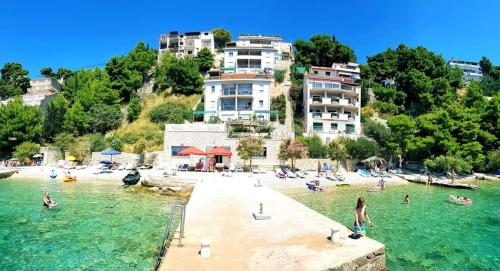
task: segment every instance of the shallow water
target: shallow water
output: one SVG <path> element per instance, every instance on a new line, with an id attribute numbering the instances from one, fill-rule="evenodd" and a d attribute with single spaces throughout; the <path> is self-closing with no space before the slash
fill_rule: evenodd
<path id="1" fill-rule="evenodd" d="M 368 228 L 367 236 L 386 244 L 387 267 L 391 270 L 500 270 L 500 183 L 483 183 L 478 191 L 451 189 L 413 184 L 388 187 L 386 191 L 378 193 L 367 192 L 367 187 L 342 187 L 323 193 L 315 193 L 309 192 L 304 189 L 285 190 L 284 193 L 325 215 L 353 229 L 354 209 L 358 196 L 364 196 L 367 203 L 368 213 L 374 224 L 374 228 Z M 449 194 L 457 194 L 471 197 L 474 205 L 468 206 L 462 206 L 448 202 L 447 198 Z M 411 201 L 409 205 L 402 202 L 407 192 L 410 196 Z"/>
<path id="2" fill-rule="evenodd" d="M 63 183 L 59 181 L 0 180 L 0 270 L 151 270 L 166 225 L 170 204 L 174 202 L 175 198 L 140 192 L 132 192 L 124 187 L 115 185 L 80 183 Z M 49 191 L 53 199 L 59 204 L 56 209 L 47 209 L 42 206 L 43 191 Z"/>

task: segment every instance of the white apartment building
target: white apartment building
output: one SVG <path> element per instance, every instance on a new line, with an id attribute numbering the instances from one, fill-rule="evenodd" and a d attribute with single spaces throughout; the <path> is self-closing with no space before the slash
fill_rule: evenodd
<path id="1" fill-rule="evenodd" d="M 159 46 L 159 59 L 164 52 L 170 52 L 174 54 L 180 58 L 187 56 L 196 56 L 199 51 L 204 48 L 209 48 L 213 55 L 215 51 L 214 37 L 212 31 L 198 32 L 192 32 L 180 33 L 176 31 L 173 31 L 166 34 L 160 35 Z"/>
<path id="2" fill-rule="evenodd" d="M 270 120 L 270 89 L 271 79 L 269 75 L 249 74 L 222 74 L 219 76 L 212 76 L 205 80 L 204 89 L 204 121 L 207 122 L 213 117 L 218 117 L 221 121 L 240 120 L 252 120 L 253 116 L 258 120 Z"/>
<path id="3" fill-rule="evenodd" d="M 280 61 L 286 60 L 287 61 L 291 60 L 292 52 L 292 47 L 291 43 L 283 42 L 282 38 L 278 36 L 270 36 L 246 34 L 241 34 L 238 39 L 238 40 L 227 43 L 224 49 L 224 68 L 227 73 L 272 73 L 279 65 Z"/>
<path id="4" fill-rule="evenodd" d="M 480 81 L 483 76 L 483 74 L 481 70 L 478 62 L 465 61 L 461 60 L 455 60 L 451 59 L 453 60 L 448 61 L 448 66 L 449 64 L 452 68 L 457 67 L 463 71 L 463 77 L 464 81 L 468 82 L 473 81 Z"/>
<path id="5" fill-rule="evenodd" d="M 358 65 L 354 63 L 340 64 L 334 63 L 332 68 L 326 67 L 312 67 L 309 73 L 304 76 L 304 85 L 303 94 L 306 125 L 306 130 L 305 135 L 310 136 L 316 133 L 326 143 L 340 136 L 347 136 L 353 138 L 359 137 L 361 133 L 361 123 L 360 119 L 361 109 L 361 88 L 357 82 L 360 71 Z"/>
<path id="6" fill-rule="evenodd" d="M 38 78 L 30 81 L 30 88 L 27 89 L 27 93 L 22 96 L 23 104 L 31 106 L 39 106 L 45 108 L 52 99 L 55 98 L 55 94 L 59 93 L 61 91 L 60 86 L 57 80 L 53 78 Z M 5 104 L 11 99 L 6 99 L 8 100 L 0 101 L 0 104 Z"/>

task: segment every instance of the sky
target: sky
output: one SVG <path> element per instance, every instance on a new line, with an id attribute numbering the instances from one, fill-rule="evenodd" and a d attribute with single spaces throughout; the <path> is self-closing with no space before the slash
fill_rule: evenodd
<path id="1" fill-rule="evenodd" d="M 181 32 L 202 31 L 222 27 L 230 31 L 234 38 L 241 33 L 279 34 L 287 41 L 307 39 L 314 34 L 335 35 L 336 39 L 354 48 L 359 63 L 366 63 L 366 57 L 403 43 L 413 47 L 421 45 L 444 56 L 447 60 L 452 58 L 475 61 L 486 55 L 495 65 L 500 65 L 500 0 L 473 1 L 455 0 L 407 0 L 403 1 L 371 0 L 367 1 L 353 0 L 276 1 L 272 0 L 232 1 L 219 0 L 215 1 L 176 1 L 76 0 L 50 1 L 1 0 L 0 13 L 2 24 L 0 28 L 0 65 L 9 62 L 17 62 L 30 71 L 30 77 L 38 77 L 40 69 L 44 67 L 78 69 L 104 65 L 112 56 L 126 54 L 141 40 L 157 49 L 159 34 L 177 30 Z"/>

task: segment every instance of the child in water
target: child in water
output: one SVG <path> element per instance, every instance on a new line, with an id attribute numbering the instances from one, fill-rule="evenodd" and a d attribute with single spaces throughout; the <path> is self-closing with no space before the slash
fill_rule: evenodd
<path id="1" fill-rule="evenodd" d="M 406 194 L 404 201 L 406 204 L 409 204 L 410 202 L 409 194 Z"/>

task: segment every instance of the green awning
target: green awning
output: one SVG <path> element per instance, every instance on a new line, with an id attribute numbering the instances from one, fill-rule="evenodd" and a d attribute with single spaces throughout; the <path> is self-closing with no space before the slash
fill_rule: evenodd
<path id="1" fill-rule="evenodd" d="M 236 69 L 233 67 L 223 67 L 219 69 L 222 71 L 233 71 Z"/>
<path id="2" fill-rule="evenodd" d="M 216 111 L 193 111 L 193 114 L 196 115 L 202 115 L 212 113 L 216 113 Z"/>
<path id="3" fill-rule="evenodd" d="M 295 67 L 295 72 L 299 74 L 305 74 L 306 68 L 304 67 Z"/>
<path id="4" fill-rule="evenodd" d="M 255 110 L 255 113 L 277 113 L 280 111 L 276 110 Z"/>

